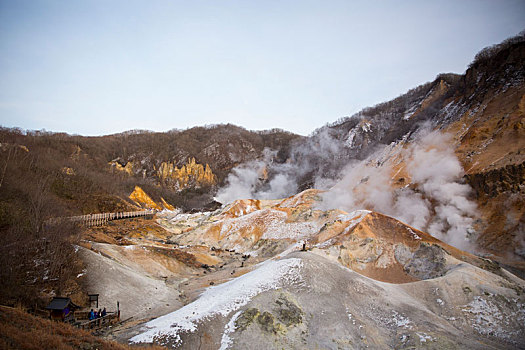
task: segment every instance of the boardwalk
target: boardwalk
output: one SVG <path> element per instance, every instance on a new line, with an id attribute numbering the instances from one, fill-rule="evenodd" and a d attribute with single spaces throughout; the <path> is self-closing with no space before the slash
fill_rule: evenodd
<path id="1" fill-rule="evenodd" d="M 69 219 L 75 222 L 79 222 L 81 225 L 89 227 L 92 226 L 98 226 L 106 224 L 110 221 L 114 220 L 130 218 L 141 217 L 153 216 L 156 211 L 151 209 L 146 210 L 129 212 L 107 213 L 91 214 L 79 216 L 70 217 Z"/>
<path id="2" fill-rule="evenodd" d="M 81 329 L 87 330 L 96 331 L 107 328 L 111 326 L 120 321 L 120 314 L 116 312 L 108 312 L 107 315 L 102 317 L 91 320 L 80 320 L 74 323 L 75 326 Z"/>
<path id="3" fill-rule="evenodd" d="M 78 216 L 67 217 L 52 219 L 48 220 L 49 223 L 58 223 L 62 221 L 67 220 L 79 223 L 81 225 L 89 227 L 94 226 L 98 226 L 106 224 L 110 221 L 129 218 L 153 216 L 156 212 L 156 210 L 150 209 L 145 209 L 147 210 L 128 212 L 106 213 L 91 214 Z"/>

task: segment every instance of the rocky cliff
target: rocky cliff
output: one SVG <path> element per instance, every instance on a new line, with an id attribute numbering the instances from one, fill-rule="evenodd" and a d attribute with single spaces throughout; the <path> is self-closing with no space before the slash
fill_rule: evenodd
<path id="1" fill-rule="evenodd" d="M 182 131 L 176 130 L 165 133 L 139 132 L 131 132 L 103 137 L 107 142 L 113 145 L 114 151 L 110 163 L 112 167 L 118 170 L 122 169 L 135 177 L 153 180 L 162 185 L 166 185 L 178 190 L 197 186 L 221 184 L 232 168 L 242 163 L 263 157 L 265 148 L 271 150 L 286 160 L 286 154 L 291 142 L 302 137 L 279 129 L 257 132 L 249 131 L 230 124 L 205 127 L 196 127 Z"/>
<path id="2" fill-rule="evenodd" d="M 217 184 L 217 178 L 208 164 L 204 165 L 196 163 L 195 158 L 190 158 L 188 162 L 179 169 L 173 162 L 162 162 L 157 171 L 157 175 L 162 184 L 172 187 L 177 190 L 181 190 L 192 187 L 210 187 Z"/>
<path id="3" fill-rule="evenodd" d="M 176 209 L 163 198 L 161 196 L 159 203 L 155 202 L 141 187 L 137 186 L 136 185 L 133 191 L 129 196 L 129 200 L 130 198 L 138 207 L 151 209 L 162 210 L 166 209 L 167 210 L 174 210 Z"/>

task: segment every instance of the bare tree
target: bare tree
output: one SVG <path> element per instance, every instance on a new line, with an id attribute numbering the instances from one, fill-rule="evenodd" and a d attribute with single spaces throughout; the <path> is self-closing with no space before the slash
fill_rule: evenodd
<path id="1" fill-rule="evenodd" d="M 49 194 L 48 189 L 49 177 L 47 176 L 38 180 L 34 189 L 29 196 L 29 213 L 30 211 L 29 220 L 34 234 L 38 236 L 42 228 L 44 220 L 48 202 Z"/>

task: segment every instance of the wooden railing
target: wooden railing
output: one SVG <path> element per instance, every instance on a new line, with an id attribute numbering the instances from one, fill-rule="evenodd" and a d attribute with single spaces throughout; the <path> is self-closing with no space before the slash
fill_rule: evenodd
<path id="1" fill-rule="evenodd" d="M 93 320 L 82 321 L 78 321 L 76 324 L 77 327 L 81 329 L 92 330 L 96 330 L 107 327 L 116 323 L 119 321 L 119 316 L 117 312 L 108 312 L 105 316 L 93 319 Z"/>
<path id="2" fill-rule="evenodd" d="M 156 210 L 150 209 L 145 209 L 147 210 L 128 212 L 106 213 L 89 214 L 87 215 L 76 216 L 61 218 L 57 218 L 48 220 L 49 223 L 55 223 L 59 222 L 63 220 L 67 220 L 79 223 L 81 225 L 89 227 L 92 226 L 98 226 L 106 224 L 110 221 L 114 220 L 130 218 L 141 217 L 153 216 L 156 212 Z"/>

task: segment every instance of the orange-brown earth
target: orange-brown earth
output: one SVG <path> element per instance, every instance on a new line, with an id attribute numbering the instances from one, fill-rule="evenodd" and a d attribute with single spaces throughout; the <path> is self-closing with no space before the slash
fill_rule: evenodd
<path id="1" fill-rule="evenodd" d="M 525 224 L 525 86 L 510 88 L 503 92 L 489 91 L 475 107 L 464 111 L 458 119 L 440 130 L 445 133 L 452 136 L 450 143 L 465 172 L 464 180 L 473 188 L 470 199 L 477 201 L 479 215 L 474 227 L 478 233 L 477 243 L 480 248 L 492 253 L 500 261 L 523 267 L 524 259 L 516 255 L 515 248 L 523 245 L 522 231 Z M 410 157 L 410 142 L 401 142 L 390 148 L 384 156 L 387 160 L 379 166 L 389 168 L 393 187 L 400 188 L 411 184 L 411 179 L 406 164 Z M 446 89 L 443 84 L 429 98 L 436 98 L 435 94 L 444 94 Z M 452 104 L 460 102 L 450 97 L 444 104 Z"/>
<path id="2" fill-rule="evenodd" d="M 453 323 L 456 331 L 485 335 L 479 319 L 461 318 L 466 313 L 473 317 L 490 312 L 495 294 L 508 293 L 501 300 L 517 295 L 518 310 L 522 307 L 521 291 L 523 283 L 491 261 L 460 250 L 397 220 L 379 213 L 363 210 L 347 213 L 340 210 L 318 210 L 322 191 L 307 190 L 280 201 L 238 200 L 215 212 L 187 214 L 164 212 L 158 215 L 158 222 L 169 231 L 167 246 L 195 255 L 197 251 L 218 260 L 215 264 L 187 275 L 178 285 L 183 292 L 180 301 L 190 307 L 209 294 L 201 294 L 205 287 L 226 282 L 219 291 L 225 295 L 213 297 L 214 311 L 223 316 L 211 317 L 203 316 L 196 330 L 189 331 L 180 338 L 178 314 L 186 312 L 184 308 L 170 314 L 175 323 L 167 328 L 165 318 L 147 323 L 152 327 L 158 324 L 167 336 L 156 341 L 174 348 L 191 348 L 199 344 L 218 349 L 226 333 L 238 340 L 232 348 L 278 343 L 282 346 L 301 343 L 304 348 L 316 348 L 312 344 L 323 337 L 315 331 L 333 324 L 331 340 L 345 348 L 357 343 L 347 342 L 348 335 L 358 329 L 366 333 L 367 345 L 378 348 L 422 347 L 426 344 L 447 348 L 460 344 L 471 348 L 470 336 L 460 339 L 440 333 Z M 262 267 L 261 262 L 295 260 L 303 263 L 298 281 L 274 291 L 263 292 L 245 307 L 239 302 L 238 322 L 232 323 L 231 331 L 219 300 L 240 292 L 235 288 L 249 288 Z M 507 311 L 509 322 L 504 331 L 498 318 L 487 329 L 500 335 L 481 339 L 480 348 L 494 348 L 494 341 L 508 332 L 524 332 L 517 324 L 520 315 Z M 123 330 L 115 336 L 125 340 L 148 327 Z M 440 327 L 428 327 L 416 321 L 423 313 Z M 336 327 L 348 318 L 350 322 L 343 333 Z M 151 244 L 143 237 L 133 240 L 138 245 Z M 385 334 L 379 334 L 384 327 L 391 329 Z M 208 333 L 208 339 L 198 339 Z M 516 344 L 517 338 L 512 336 L 511 340 Z M 302 253 L 303 243 L 307 251 Z M 503 346 L 512 348 L 509 342 Z M 306 334 L 312 335 L 309 341 Z"/>
<path id="3" fill-rule="evenodd" d="M 459 272 L 466 269 L 481 275 L 484 282 L 491 284 L 489 276 L 515 283 L 515 279 L 493 262 L 457 249 L 425 233 L 383 214 L 362 210 L 349 213 L 339 210 L 319 210 L 322 190 L 307 190 L 283 200 L 238 200 L 216 211 L 189 214 L 165 211 L 157 214 L 155 220 L 137 219 L 116 221 L 102 227 L 89 229 L 93 232 L 82 245 L 89 250 L 82 252 L 87 265 L 87 282 L 91 290 L 97 290 L 103 303 L 111 305 L 119 300 L 125 317 L 134 317 L 133 321 L 113 331 L 108 337 L 124 341 L 138 332 L 137 322 L 178 310 L 197 299 L 206 288 L 228 282 L 232 283 L 246 274 L 255 275 L 263 262 L 299 255 L 304 243 L 309 259 L 324 261 L 347 268 L 378 283 L 387 282 L 393 285 L 409 285 L 428 281 L 436 285 L 453 277 L 459 281 L 471 272 Z M 478 292 L 471 283 L 453 282 L 461 289 Z M 473 298 L 464 290 L 465 296 L 457 302 L 468 303 Z M 452 291 L 449 299 L 458 291 Z"/>

